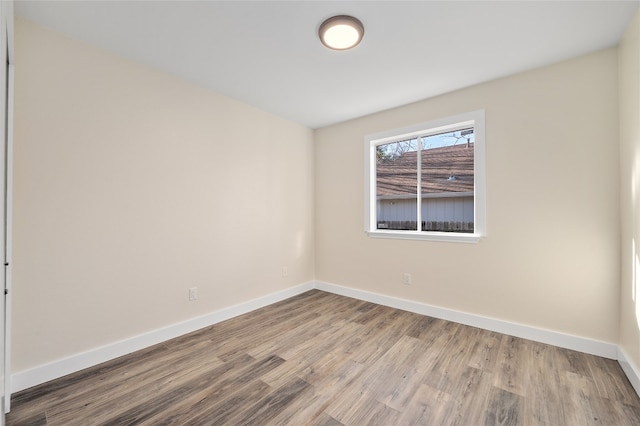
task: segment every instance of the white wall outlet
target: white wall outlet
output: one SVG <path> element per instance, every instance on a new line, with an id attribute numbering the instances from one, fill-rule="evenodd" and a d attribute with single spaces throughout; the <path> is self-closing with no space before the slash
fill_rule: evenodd
<path id="1" fill-rule="evenodd" d="M 193 287 L 189 288 L 189 301 L 193 301 L 197 300 L 198 296 L 198 288 L 196 287 Z"/>
<path id="2" fill-rule="evenodd" d="M 287 266 L 283 266 L 282 269 L 282 277 L 287 277 L 289 274 L 289 270 Z"/>
<path id="3" fill-rule="evenodd" d="M 402 281 L 404 285 L 411 285 L 412 283 L 412 275 L 409 273 L 405 273 L 407 272 L 403 273 Z"/>

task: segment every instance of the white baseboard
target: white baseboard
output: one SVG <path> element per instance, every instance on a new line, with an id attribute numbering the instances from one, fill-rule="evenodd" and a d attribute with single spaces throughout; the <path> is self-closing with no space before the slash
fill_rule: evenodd
<path id="1" fill-rule="evenodd" d="M 182 322 L 174 324 L 81 353 L 29 369 L 12 374 L 11 378 L 12 392 L 16 392 L 81 370 L 101 363 L 200 329 L 275 303 L 313 289 L 315 283 L 310 282 L 289 288 L 255 299 Z"/>
<path id="2" fill-rule="evenodd" d="M 539 328 L 463 312 L 371 292 L 337 285 L 324 282 L 316 281 L 315 288 L 321 290 L 411 312 L 446 320 L 522 338 L 611 359 L 617 359 L 618 353 L 618 346 L 614 344 Z"/>
<path id="3" fill-rule="evenodd" d="M 622 368 L 633 387 L 638 395 L 640 396 L 640 369 L 632 361 L 627 355 L 625 351 L 620 347 L 618 347 L 618 355 L 617 359 Z"/>
<path id="4" fill-rule="evenodd" d="M 422 303 L 319 281 L 306 283 L 198 317 L 65 358 L 12 374 L 12 392 L 17 392 L 130 353 L 249 312 L 289 298 L 315 288 L 324 291 L 399 309 L 527 339 L 595 355 L 619 361 L 625 373 L 640 396 L 640 371 L 617 345 L 553 331 L 463 312 Z"/>

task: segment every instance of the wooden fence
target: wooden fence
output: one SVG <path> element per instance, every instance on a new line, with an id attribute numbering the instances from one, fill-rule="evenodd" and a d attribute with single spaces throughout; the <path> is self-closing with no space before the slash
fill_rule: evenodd
<path id="1" fill-rule="evenodd" d="M 422 221 L 422 231 L 443 232 L 449 232 L 472 233 L 474 232 L 474 222 L 446 221 Z M 416 221 L 379 221 L 377 224 L 377 229 L 400 230 L 417 230 Z"/>

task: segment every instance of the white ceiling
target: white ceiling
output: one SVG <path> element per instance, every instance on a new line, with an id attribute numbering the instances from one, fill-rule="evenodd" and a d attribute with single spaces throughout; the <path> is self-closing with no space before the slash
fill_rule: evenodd
<path id="1" fill-rule="evenodd" d="M 415 101 L 616 45 L 638 6 L 637 1 L 314 1 L 48 1 L 16 1 L 16 15 L 65 33 L 94 45 L 168 72 L 205 87 L 312 128 L 317 128 Z M 322 20 L 337 14 L 350 14 L 361 20 L 366 27 L 362 44 L 352 51 L 332 51 L 322 46 L 317 36 L 317 30 Z"/>

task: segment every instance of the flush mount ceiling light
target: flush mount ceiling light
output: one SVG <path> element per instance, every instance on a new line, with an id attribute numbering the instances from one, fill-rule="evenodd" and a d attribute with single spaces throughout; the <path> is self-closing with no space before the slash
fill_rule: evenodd
<path id="1" fill-rule="evenodd" d="M 320 25 L 319 32 L 319 36 L 322 43 L 328 48 L 336 50 L 346 50 L 357 46 L 361 41 L 364 34 L 364 28 L 362 23 L 356 18 L 346 15 L 340 15 L 329 18 Z"/>

